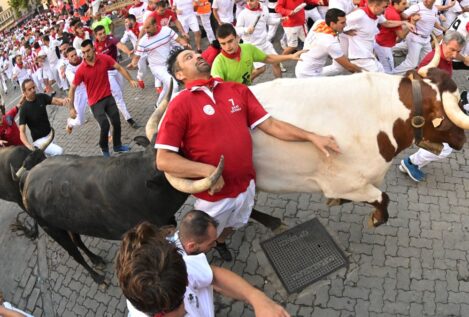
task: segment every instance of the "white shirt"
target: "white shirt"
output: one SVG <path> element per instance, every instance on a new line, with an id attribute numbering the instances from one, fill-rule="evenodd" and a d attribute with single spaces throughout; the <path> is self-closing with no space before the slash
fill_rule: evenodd
<path id="1" fill-rule="evenodd" d="M 455 30 L 466 38 L 468 37 L 468 33 L 466 29 L 466 26 L 469 22 L 469 12 L 465 12 L 467 13 L 460 14 L 457 19 L 457 20 L 453 25 L 451 28 Z M 464 56 L 469 55 L 469 46 L 466 42 L 466 44 L 464 48 L 460 53 Z"/>
<path id="2" fill-rule="evenodd" d="M 146 11 L 147 5 L 146 3 L 142 3 L 142 5 L 138 7 L 132 6 L 127 13 L 132 14 L 136 17 L 136 21 L 139 23 L 143 23 L 144 21 L 144 14 Z"/>
<path id="3" fill-rule="evenodd" d="M 223 24 L 224 23 L 232 23 L 234 19 L 233 13 L 234 1 L 235 0 L 213 0 L 212 8 L 218 10 L 217 12 L 219 17 Z"/>
<path id="4" fill-rule="evenodd" d="M 193 0 L 174 0 L 173 4 L 176 8 L 176 12 L 178 17 L 186 17 L 191 15 L 195 15 L 194 6 Z"/>
<path id="5" fill-rule="evenodd" d="M 415 40 L 421 43 L 427 42 L 430 35 L 434 28 L 435 24 L 438 20 L 438 13 L 436 7 L 434 6 L 430 9 L 426 8 L 423 3 L 419 3 L 411 6 L 403 12 L 406 16 L 410 16 L 417 13 L 420 15 L 420 19 L 416 23 L 416 33 L 421 36 L 414 36 Z"/>
<path id="6" fill-rule="evenodd" d="M 352 0 L 330 0 L 329 3 L 329 9 L 334 8 L 339 9 L 343 11 L 347 14 L 348 14 L 351 12 L 355 9 L 355 5 L 354 5 Z"/>
<path id="7" fill-rule="evenodd" d="M 179 45 L 176 41 L 178 36 L 171 28 L 164 26 L 166 27 L 162 27 L 159 33 L 149 37 L 147 33 L 142 37 L 138 44 L 135 54 L 141 56 L 146 53 L 148 56 L 148 61 L 150 66 L 164 66 L 172 48 Z"/>
<path id="8" fill-rule="evenodd" d="M 137 47 L 137 43 L 138 39 L 137 35 L 131 30 L 125 30 L 125 31 L 120 41 L 120 42 L 124 44 L 128 41 L 130 40 L 132 44 L 134 49 Z M 139 27 L 139 28 L 141 32 L 142 26 Z"/>
<path id="9" fill-rule="evenodd" d="M 308 49 L 308 52 L 302 54 L 301 57 L 302 60 L 297 62 L 295 73 L 303 75 L 298 77 L 306 77 L 319 75 L 326 63 L 329 55 L 333 60 L 345 55 L 342 50 L 337 36 L 330 34 L 314 32 L 315 25 L 313 27 L 309 32 L 305 40 L 305 49 Z"/>
<path id="10" fill-rule="evenodd" d="M 75 48 L 78 55 L 78 56 L 82 57 L 81 46 L 82 42 L 86 39 L 90 39 L 90 36 L 88 31 L 84 31 L 84 37 L 83 39 L 76 35 L 73 41 L 73 47 Z"/>
<path id="11" fill-rule="evenodd" d="M 263 45 L 267 42 L 267 24 L 277 24 L 281 20 L 278 18 L 270 17 L 267 6 L 260 4 L 261 11 L 254 11 L 246 8 L 241 11 L 237 19 L 236 27 L 236 31 L 238 35 L 242 38 L 244 42 L 250 43 L 259 47 Z M 259 19 L 252 34 L 247 34 L 246 31 L 248 28 L 254 26 L 258 17 Z"/>
<path id="12" fill-rule="evenodd" d="M 385 16 L 381 15 L 376 19 L 369 18 L 363 9 L 358 9 L 348 14 L 346 18 L 347 25 L 344 31 L 352 30 L 356 30 L 356 35 L 352 36 L 348 36 L 348 57 L 351 59 L 370 58 L 374 58 L 373 48 L 376 34 L 379 34 L 378 24 L 386 22 Z"/>
<path id="13" fill-rule="evenodd" d="M 67 64 L 65 67 L 65 75 L 70 85 L 72 85 L 77 70 L 80 65 L 81 64 L 79 64 L 75 66 L 69 63 L 67 63 Z M 84 84 L 84 82 L 83 82 L 78 86 L 76 88 L 76 92 L 79 93 L 85 93 L 86 95 L 86 88 Z"/>
<path id="14" fill-rule="evenodd" d="M 446 20 L 443 24 L 445 27 L 449 27 L 451 24 L 457 17 L 462 11 L 461 5 L 460 5 L 458 1 L 455 1 L 455 5 L 448 9 L 443 12 L 444 16 L 445 16 Z M 442 6 L 448 4 L 449 0 L 436 0 L 434 4 L 436 6 Z"/>

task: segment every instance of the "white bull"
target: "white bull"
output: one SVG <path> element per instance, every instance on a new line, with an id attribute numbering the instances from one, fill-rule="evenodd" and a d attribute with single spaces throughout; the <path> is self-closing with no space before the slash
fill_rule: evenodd
<path id="1" fill-rule="evenodd" d="M 253 158 L 256 171 L 256 183 L 259 190 L 276 193 L 321 191 L 335 202 L 353 201 L 369 203 L 376 208 L 370 219 L 370 225 L 378 226 L 388 220 L 387 206 L 389 202 L 388 195 L 378 189 L 384 178 L 393 158 L 413 143 L 415 133 L 421 132 L 422 137 L 418 144 L 437 147 L 444 141 L 455 149 L 461 149 L 465 141 L 464 129 L 469 129 L 469 118 L 459 108 L 459 95 L 456 85 L 446 72 L 433 67 L 439 62 L 438 50 L 431 64 L 417 72 L 412 71 L 405 77 L 376 73 L 367 73 L 327 78 L 281 79 L 256 85 L 251 90 L 268 112 L 274 117 L 315 133 L 334 136 L 341 150 L 341 154 L 333 154 L 327 158 L 309 142 L 285 142 L 267 135 L 259 130 L 253 131 Z M 421 129 L 414 129 L 411 123 L 417 112 L 415 105 L 420 103 L 424 121 Z M 172 176 L 167 175 L 172 185 L 182 191 L 193 192 L 190 186 L 181 186 L 183 179 L 171 180 Z M 422 96 L 417 103 L 414 99 L 413 87 L 416 83 Z"/>

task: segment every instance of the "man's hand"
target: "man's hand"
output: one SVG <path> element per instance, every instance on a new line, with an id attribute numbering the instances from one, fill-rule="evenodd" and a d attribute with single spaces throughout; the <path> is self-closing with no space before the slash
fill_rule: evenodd
<path id="1" fill-rule="evenodd" d="M 132 80 L 129 82 L 132 88 L 137 88 L 139 87 L 138 82 L 139 81 L 133 80 Z"/>
<path id="2" fill-rule="evenodd" d="M 301 61 L 301 54 L 305 53 L 309 50 L 301 50 L 299 51 L 298 51 L 293 54 L 291 54 L 291 60 Z"/>
<path id="3" fill-rule="evenodd" d="M 63 99 L 62 104 L 63 106 L 70 105 L 71 101 L 70 98 L 66 97 L 64 98 Z"/>
<path id="4" fill-rule="evenodd" d="M 411 16 L 410 18 L 411 24 L 412 22 L 415 23 L 420 20 L 421 17 L 420 14 L 415 14 Z"/>
<path id="5" fill-rule="evenodd" d="M 136 69 L 136 67 L 132 62 L 130 63 L 126 66 L 127 69 L 132 70 Z"/>
<path id="6" fill-rule="evenodd" d="M 0 147 L 5 147 L 8 143 L 8 141 L 4 140 L 0 140 Z"/>
<path id="7" fill-rule="evenodd" d="M 217 181 L 208 191 L 209 195 L 213 195 L 218 192 L 223 188 L 225 183 L 224 182 L 223 176 L 220 176 Z M 212 174 L 216 168 L 216 166 L 213 166 L 209 173 L 206 175 L 208 176 Z"/>
<path id="8" fill-rule="evenodd" d="M 77 115 L 76 110 L 73 108 L 72 107 L 69 111 L 69 114 L 70 118 L 75 119 Z"/>
<path id="9" fill-rule="evenodd" d="M 246 31 L 247 34 L 252 34 L 254 31 L 254 27 L 251 26 L 247 28 Z"/>
<path id="10" fill-rule="evenodd" d="M 416 31 L 416 29 L 415 25 L 406 21 L 405 20 L 404 24 L 410 31 L 415 33 Z"/>
<path id="11" fill-rule="evenodd" d="M 328 149 L 334 151 L 332 152 L 340 153 L 340 150 L 333 136 L 327 136 L 315 135 L 313 134 L 310 140 L 326 157 L 330 156 Z"/>
<path id="12" fill-rule="evenodd" d="M 290 317 L 290 315 L 285 309 L 269 298 L 263 293 L 259 291 L 252 303 L 256 317 Z"/>

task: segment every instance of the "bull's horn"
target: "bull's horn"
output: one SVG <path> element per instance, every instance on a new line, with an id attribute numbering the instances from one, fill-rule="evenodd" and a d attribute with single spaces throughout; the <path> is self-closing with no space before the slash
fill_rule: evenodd
<path id="1" fill-rule="evenodd" d="M 221 175 L 223 171 L 224 165 L 224 157 L 222 154 L 218 165 L 214 172 L 206 178 L 198 180 L 193 180 L 176 177 L 169 174 L 165 172 L 165 175 L 169 183 L 176 189 L 180 191 L 185 193 L 192 194 L 203 192 L 208 190 L 216 183 L 218 179 Z"/>
<path id="2" fill-rule="evenodd" d="M 441 49 L 439 44 L 438 43 L 437 39 L 433 33 L 432 32 L 432 36 L 435 49 L 435 53 L 433 58 L 430 62 L 430 63 L 423 67 L 422 67 L 418 70 L 418 74 L 423 77 L 427 77 L 428 70 L 431 68 L 436 68 L 438 65 L 440 61 L 441 53 Z"/>
<path id="3" fill-rule="evenodd" d="M 452 93 L 445 91 L 442 96 L 443 107 L 445 111 L 447 116 L 452 123 L 459 127 L 463 129 L 469 129 L 469 117 L 463 112 L 459 106 L 458 101 L 457 93 Z"/>
<path id="4" fill-rule="evenodd" d="M 15 171 L 13 166 L 10 163 L 10 169 L 12 178 L 14 181 L 18 181 L 19 179 L 19 178 Z M 20 169 L 23 168 L 22 166 Z M 18 171 L 19 173 L 19 170 Z"/>
<path id="5" fill-rule="evenodd" d="M 170 83 L 169 88 L 166 94 L 163 99 L 158 106 L 154 111 L 148 120 L 145 128 L 145 132 L 148 139 L 149 140 L 151 141 L 156 132 L 157 132 L 159 123 L 167 108 L 169 102 L 171 98 L 173 87 L 173 80 L 171 80 Z"/>
<path id="6" fill-rule="evenodd" d="M 50 145 L 54 138 L 55 134 L 55 132 L 53 128 L 51 128 L 51 132 L 49 133 L 48 138 L 45 143 L 42 144 L 39 148 L 39 149 L 43 151 Z"/>
<path id="7" fill-rule="evenodd" d="M 15 175 L 16 175 L 16 179 L 14 178 L 12 179 L 16 180 L 20 179 L 22 176 L 27 170 L 24 166 L 21 166 L 19 170 L 17 171 Z"/>

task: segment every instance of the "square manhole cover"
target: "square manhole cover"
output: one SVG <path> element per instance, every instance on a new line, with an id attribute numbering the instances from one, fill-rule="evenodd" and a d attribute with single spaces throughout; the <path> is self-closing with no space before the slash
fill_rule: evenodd
<path id="1" fill-rule="evenodd" d="M 289 294 L 300 291 L 331 273 L 343 267 L 348 267 L 349 263 L 343 252 L 337 245 L 322 224 L 316 218 L 311 220 L 290 229 L 261 243 L 262 248 L 273 267 L 283 284 Z"/>

